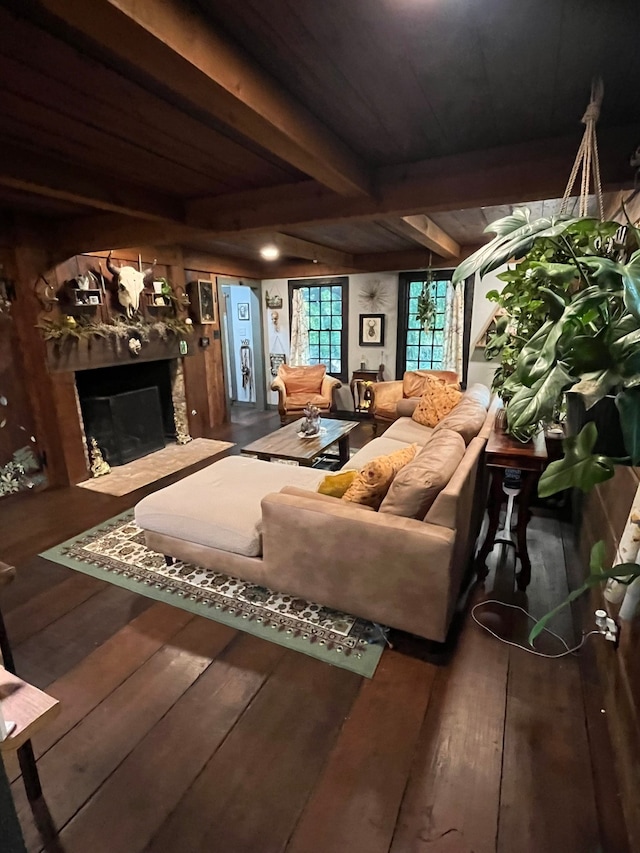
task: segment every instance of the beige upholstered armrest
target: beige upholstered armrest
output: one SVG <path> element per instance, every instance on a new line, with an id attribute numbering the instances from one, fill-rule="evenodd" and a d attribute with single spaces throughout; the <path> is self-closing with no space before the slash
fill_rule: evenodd
<path id="1" fill-rule="evenodd" d="M 300 498 L 317 500 L 335 505 L 335 502 L 341 500 L 341 499 L 327 495 L 303 489 L 293 486 L 285 486 L 280 490 L 280 494 L 284 494 Z M 351 506 L 356 506 L 361 509 L 367 511 L 376 512 L 373 508 L 368 506 L 357 504 L 358 505 L 351 504 Z M 346 506 L 346 502 L 342 502 L 342 506 Z"/>
<path id="2" fill-rule="evenodd" d="M 284 382 L 282 378 L 276 377 L 273 381 L 270 387 L 272 391 L 276 391 L 280 394 L 285 395 L 286 393 L 286 387 Z"/>
<path id="3" fill-rule="evenodd" d="M 387 381 L 372 383 L 370 387 L 372 396 L 371 413 L 375 416 L 377 412 L 384 416 L 395 417 L 395 409 L 397 402 L 403 398 L 403 384 L 402 380 Z"/>
<path id="4" fill-rule="evenodd" d="M 448 599 L 449 576 L 456 531 L 413 519 L 363 511 L 361 507 L 338 500 L 324 501 L 275 492 L 262 499 L 263 558 L 268 575 L 276 576 L 280 587 L 292 594 L 415 633 L 420 633 L 425 623 L 433 626 L 434 634 L 444 641 L 448 624 L 448 610 L 441 602 Z"/>
<path id="5" fill-rule="evenodd" d="M 325 374 L 322 383 L 320 394 L 327 399 L 331 400 L 333 403 L 333 395 L 334 391 L 342 387 L 342 382 L 338 379 L 327 374 Z"/>

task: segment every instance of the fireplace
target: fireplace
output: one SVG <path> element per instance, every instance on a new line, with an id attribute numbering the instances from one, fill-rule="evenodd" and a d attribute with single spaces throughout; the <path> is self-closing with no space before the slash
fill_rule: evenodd
<path id="1" fill-rule="evenodd" d="M 176 441 L 176 430 L 172 392 L 172 361 L 159 360 L 76 372 L 75 378 L 86 438 L 94 438 L 107 461 L 112 465 L 121 465 L 160 449 L 169 441 Z"/>

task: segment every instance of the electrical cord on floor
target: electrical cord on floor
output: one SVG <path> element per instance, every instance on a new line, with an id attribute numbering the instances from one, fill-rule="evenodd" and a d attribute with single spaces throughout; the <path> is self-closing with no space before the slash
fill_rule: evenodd
<path id="1" fill-rule="evenodd" d="M 546 654 L 536 650 L 505 639 L 501 637 L 480 621 L 475 615 L 475 611 L 480 608 L 490 604 L 495 604 L 517 610 L 523 613 L 534 622 L 539 621 L 522 607 L 497 600 L 490 599 L 476 604 L 471 611 L 471 617 L 478 625 L 498 640 L 504 644 L 518 648 L 528 653 L 545 658 L 555 659 L 564 657 L 571 654 L 575 654 L 579 651 L 590 636 L 601 633 L 595 629 L 583 635 L 580 643 L 571 649 L 565 640 L 557 634 L 547 628 L 542 629 L 544 632 L 548 633 L 560 641 L 564 646 L 567 651 L 557 654 Z"/>

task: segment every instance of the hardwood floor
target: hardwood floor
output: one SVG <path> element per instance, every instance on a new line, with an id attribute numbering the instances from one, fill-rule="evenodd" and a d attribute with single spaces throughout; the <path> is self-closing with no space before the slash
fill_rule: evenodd
<path id="1" fill-rule="evenodd" d="M 0 559 L 18 565 L 17 580 L 0 597 L 21 675 L 61 699 L 61 716 L 33 741 L 51 819 L 60 835 L 45 846 L 22 789 L 17 762 L 9 756 L 6 764 L 28 849 L 78 853 L 276 853 L 576 853 L 629 851 L 614 784 L 604 786 L 608 748 L 597 685 L 582 676 L 580 658 L 542 659 L 500 643 L 479 628 L 466 613 L 458 620 L 456 648 L 443 655 L 427 643 L 396 633 L 394 650 L 386 650 L 374 678 L 369 680 L 166 605 L 83 576 L 37 557 L 37 553 L 135 504 L 142 495 L 185 474 L 181 473 L 120 499 L 73 487 L 5 500 L 0 509 Z M 513 591 L 514 569 L 509 561 L 471 591 L 471 602 L 497 597 L 542 614 L 562 598 L 568 590 L 563 547 L 570 532 L 555 519 L 535 517 L 529 531 L 534 576 L 526 594 Z M 278 414 L 242 414 L 242 423 L 225 424 L 217 436 L 237 443 L 231 452 L 278 425 Z M 482 617 L 498 633 L 521 642 L 529 629 L 525 617 L 491 605 Z M 575 635 L 569 611 L 557 621 L 556 629 L 571 641 Z M 371 426 L 363 422 L 354 433 L 355 446 L 371 438 Z M 548 639 L 546 648 L 557 652 L 557 642 Z"/>

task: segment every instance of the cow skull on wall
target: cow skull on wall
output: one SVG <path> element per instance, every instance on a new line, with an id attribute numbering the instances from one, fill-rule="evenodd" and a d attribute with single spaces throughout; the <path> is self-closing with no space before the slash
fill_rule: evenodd
<path id="1" fill-rule="evenodd" d="M 140 296 L 146 286 L 151 287 L 154 275 L 155 259 L 152 266 L 144 271 L 140 271 L 131 266 L 118 267 L 111 262 L 111 251 L 106 260 L 107 269 L 114 277 L 118 286 L 118 299 L 129 319 L 139 310 Z"/>

